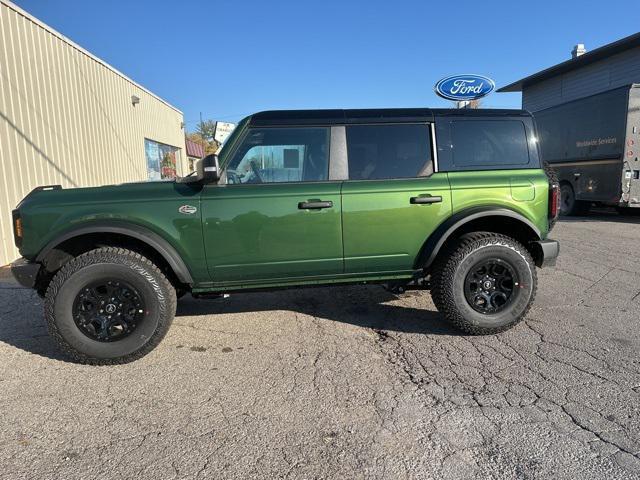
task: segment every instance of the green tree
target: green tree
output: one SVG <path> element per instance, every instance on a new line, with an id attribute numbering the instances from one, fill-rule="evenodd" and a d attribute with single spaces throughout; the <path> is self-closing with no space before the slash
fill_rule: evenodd
<path id="1" fill-rule="evenodd" d="M 196 127 L 196 133 L 200 134 L 202 137 L 208 141 L 213 141 L 215 132 L 216 124 L 215 120 L 204 120 L 198 123 Z"/>
<path id="2" fill-rule="evenodd" d="M 214 138 L 216 123 L 215 121 L 210 119 L 199 122 L 196 126 L 195 132 L 187 133 L 187 138 L 203 146 L 206 154 L 216 153 L 219 147 L 219 145 Z"/>

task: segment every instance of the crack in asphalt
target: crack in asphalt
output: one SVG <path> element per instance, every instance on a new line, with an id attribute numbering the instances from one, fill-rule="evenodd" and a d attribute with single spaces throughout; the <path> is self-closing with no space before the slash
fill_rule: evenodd
<path id="1" fill-rule="evenodd" d="M 536 329 L 529 320 L 522 323 L 535 335 L 536 340 L 528 346 L 534 349 L 527 351 L 527 355 L 533 355 L 540 362 L 551 365 L 557 364 L 574 369 L 592 379 L 569 384 L 558 384 L 554 378 L 546 375 L 540 370 L 531 365 L 531 360 L 511 345 L 501 336 L 492 336 L 485 340 L 478 337 L 471 338 L 461 337 L 461 341 L 470 346 L 477 355 L 480 364 L 489 368 L 491 362 L 487 360 L 484 348 L 511 362 L 500 370 L 490 373 L 489 378 L 499 381 L 500 373 L 508 369 L 521 368 L 541 377 L 546 384 L 551 384 L 562 392 L 561 396 L 565 403 L 545 398 L 530 385 L 522 383 L 513 383 L 505 385 L 502 394 L 508 407 L 522 407 L 526 405 L 535 405 L 544 400 L 548 409 L 550 405 L 561 410 L 567 419 L 581 430 L 594 435 L 598 441 L 616 449 L 608 455 L 613 456 L 616 451 L 621 451 L 639 460 L 640 442 L 638 438 L 632 441 L 634 448 L 628 448 L 623 443 L 607 436 L 606 432 L 591 427 L 578 416 L 567 408 L 569 391 L 573 387 L 596 382 L 601 384 L 612 383 L 621 388 L 625 387 L 596 371 L 587 370 L 573 362 L 557 358 L 548 359 L 540 352 L 543 346 L 550 345 L 568 351 L 582 354 L 607 368 L 612 373 L 631 373 L 637 376 L 639 372 L 628 368 L 612 368 L 609 362 L 583 349 L 548 340 L 543 332 Z M 478 410 L 486 419 L 490 420 L 484 412 L 483 407 L 505 408 L 493 402 L 485 403 L 480 399 L 480 394 L 487 384 L 487 378 L 481 374 L 477 379 L 482 378 L 484 383 L 479 389 L 467 383 L 467 379 L 460 377 L 455 370 L 461 364 L 461 357 L 454 358 L 451 351 L 440 357 L 449 360 L 448 371 L 452 374 L 455 385 L 444 386 L 437 378 L 438 373 L 426 367 L 415 352 L 415 346 L 401 334 L 393 334 L 381 329 L 372 329 L 376 336 L 376 343 L 385 355 L 392 366 L 398 366 L 409 383 L 431 400 L 426 402 L 431 407 L 441 407 L 442 411 L 432 420 L 435 424 L 444 415 L 464 409 Z M 466 402 L 461 403 L 453 400 L 447 392 L 457 386 L 472 393 Z M 522 392 L 517 393 L 518 401 L 512 401 L 507 397 L 516 384 L 524 389 L 533 396 L 529 402 L 522 403 Z M 434 395 L 430 389 L 424 388 L 433 382 L 446 392 Z M 509 350 L 512 355 L 507 355 L 486 341 L 494 341 Z M 615 422 L 613 418 L 608 418 L 608 422 L 616 426 L 615 431 L 624 432 L 625 426 Z M 493 436 L 487 436 L 480 430 L 484 446 L 488 445 Z M 572 402 L 584 411 L 590 407 Z M 425 378 L 416 373 L 416 367 L 424 372 Z M 629 389 L 635 393 L 639 393 L 639 385 Z M 427 358 L 433 356 L 433 350 L 424 353 Z M 443 458 L 442 465 L 454 454 Z M 585 443 L 591 447 L 592 441 Z M 438 348 L 432 344 L 430 348 Z"/>

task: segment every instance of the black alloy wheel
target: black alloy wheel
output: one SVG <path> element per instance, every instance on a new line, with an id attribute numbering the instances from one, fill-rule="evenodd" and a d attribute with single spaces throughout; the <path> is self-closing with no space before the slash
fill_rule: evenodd
<path id="1" fill-rule="evenodd" d="M 144 302 L 140 294 L 132 285 L 120 280 L 111 279 L 95 281 L 82 288 L 75 299 L 72 312 L 75 323 L 83 334 L 94 340 L 102 342 L 108 342 L 120 340 L 130 335 L 144 318 L 145 308 Z"/>
<path id="2" fill-rule="evenodd" d="M 508 307 L 514 296 L 514 290 L 519 284 L 516 273 L 511 265 L 505 261 L 497 258 L 491 258 L 478 263 L 471 268 L 465 279 L 465 296 L 471 307 L 476 311 L 485 314 L 497 313 Z"/>

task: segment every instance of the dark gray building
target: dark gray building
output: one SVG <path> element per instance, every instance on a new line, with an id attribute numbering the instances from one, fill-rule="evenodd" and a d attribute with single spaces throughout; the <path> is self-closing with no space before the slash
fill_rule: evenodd
<path id="1" fill-rule="evenodd" d="M 559 179 L 561 188 L 561 212 L 568 215 L 585 213 L 593 203 L 614 206 L 622 213 L 640 214 L 640 32 L 589 52 L 580 43 L 573 48 L 571 59 L 500 88 L 498 92 L 522 92 L 522 107 L 532 112 L 535 118 L 542 159 L 554 169 Z"/>
<path id="2" fill-rule="evenodd" d="M 522 108 L 534 112 L 618 87 L 640 82 L 640 32 L 588 52 L 578 45 L 574 48 L 571 59 L 521 79 L 497 90 L 499 92 L 522 92 Z"/>

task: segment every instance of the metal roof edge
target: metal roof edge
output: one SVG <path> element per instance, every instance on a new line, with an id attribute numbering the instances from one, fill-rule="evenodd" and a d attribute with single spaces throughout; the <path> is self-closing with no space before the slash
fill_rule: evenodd
<path id="1" fill-rule="evenodd" d="M 0 0 L 0 3 L 8 7 L 40 27 L 57 37 L 65 43 L 95 61 L 122 78 L 136 87 L 142 90 L 170 108 L 183 115 L 183 112 L 168 102 L 136 82 L 109 64 L 94 55 L 71 40 L 67 37 L 27 12 L 9 0 Z"/>
<path id="2" fill-rule="evenodd" d="M 555 73 L 562 74 L 604 59 L 607 54 L 614 55 L 638 46 L 640 46 L 640 32 L 639 32 L 601 46 L 578 57 L 569 59 L 518 80 L 496 90 L 498 93 L 522 91 L 523 86 L 534 84 L 548 79 Z"/>

